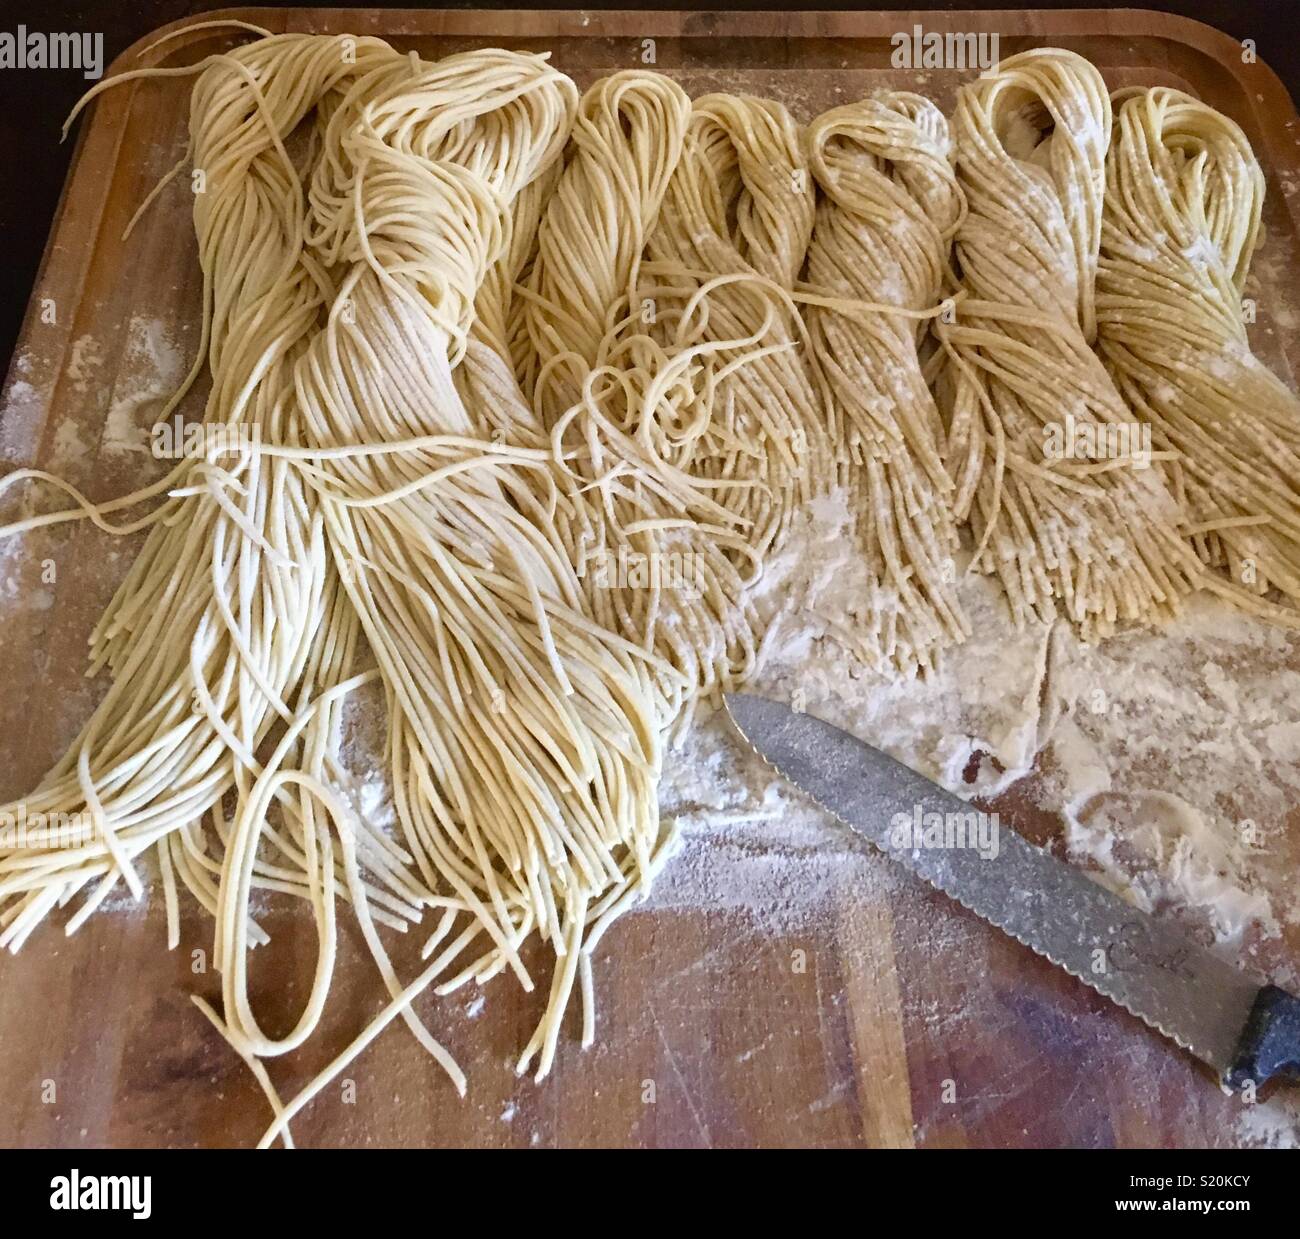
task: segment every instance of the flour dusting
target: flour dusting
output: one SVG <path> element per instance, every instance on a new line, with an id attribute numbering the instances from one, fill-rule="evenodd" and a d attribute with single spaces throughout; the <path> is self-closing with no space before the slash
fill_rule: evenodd
<path id="1" fill-rule="evenodd" d="M 1300 680 L 1295 638 L 1209 598 L 1194 598 L 1179 621 L 1159 632 L 1132 630 L 1093 647 L 1082 644 L 1064 621 L 1013 631 L 994 582 L 968 575 L 960 587 L 976 635 L 926 679 L 885 680 L 857 664 L 841 635 L 868 588 L 851 537 L 847 504 L 838 496 L 814 504 L 761 582 L 758 604 L 776 624 L 754 690 L 782 699 L 801 689 L 809 711 L 851 731 L 961 796 L 996 802 L 1003 793 L 1019 796 L 1059 820 L 1061 844 L 1072 860 L 1136 905 L 1182 921 L 1231 959 L 1295 988 L 1294 950 L 1277 950 L 1283 930 L 1300 920 L 1287 877 L 1300 861 L 1287 818 L 1300 790 Z M 783 782 L 739 741 L 722 713 L 700 718 L 668 763 L 661 789 L 661 811 L 680 820 L 683 849 L 661 878 L 647 907 L 741 915 L 771 934 L 808 928 L 849 903 L 872 901 L 906 878 L 864 842 Z M 1244 1111 L 1237 1135 L 1242 1143 L 1276 1145 L 1300 1140 L 1300 1115 L 1279 1100 Z M 930 955 L 953 948 L 936 924 L 906 927 Z"/>
<path id="2" fill-rule="evenodd" d="M 113 455 L 149 452 L 150 432 L 167 400 L 173 395 L 185 377 L 189 364 L 185 351 L 172 335 L 172 328 L 160 319 L 136 315 L 131 319 L 119 377 L 104 426 L 103 449 Z"/>

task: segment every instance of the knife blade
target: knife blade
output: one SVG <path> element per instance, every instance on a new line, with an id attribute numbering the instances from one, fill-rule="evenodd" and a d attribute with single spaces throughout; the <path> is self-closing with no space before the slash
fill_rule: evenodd
<path id="1" fill-rule="evenodd" d="M 879 750 L 815 716 L 752 694 L 723 694 L 733 722 L 761 758 L 825 809 L 887 854 L 973 912 L 1087 984 L 1211 1066 L 1229 1087 L 1263 1083 L 1274 1075 L 1300 1080 L 1300 1000 L 1275 986 L 1263 985 L 1187 939 L 1177 928 L 1148 915 L 988 815 Z"/>

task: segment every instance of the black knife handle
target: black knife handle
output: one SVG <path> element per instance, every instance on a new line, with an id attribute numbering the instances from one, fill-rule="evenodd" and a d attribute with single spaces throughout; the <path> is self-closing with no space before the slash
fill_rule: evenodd
<path id="1" fill-rule="evenodd" d="M 1228 1086 L 1238 1090 L 1249 1080 L 1260 1086 L 1274 1077 L 1300 1081 L 1300 999 L 1273 985 L 1265 985 L 1259 992 L 1244 1029 L 1233 1065 L 1225 1079 Z"/>

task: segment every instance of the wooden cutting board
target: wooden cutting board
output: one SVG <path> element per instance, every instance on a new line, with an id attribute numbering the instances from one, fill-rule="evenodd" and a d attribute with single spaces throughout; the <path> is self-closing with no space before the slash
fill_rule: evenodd
<path id="1" fill-rule="evenodd" d="M 471 1096 L 462 1102 L 406 1032 L 391 1028 L 348 1073 L 355 1096 L 333 1086 L 294 1126 L 301 1144 L 506 1145 L 1135 1146 L 1232 1144 L 1285 1128 L 1286 1117 L 1252 1122 L 1187 1057 L 1073 980 L 879 859 L 841 839 L 848 860 L 806 922 L 736 914 L 705 899 L 631 914 L 603 942 L 597 972 L 601 1003 L 598 1047 L 582 1054 L 570 1029 L 550 1081 L 516 1079 L 510 1066 L 541 1005 L 500 981 L 480 1004 L 469 996 L 420 1007 L 471 1073 Z M 333 11 L 306 9 L 229 11 L 273 30 L 375 34 L 429 57 L 487 44 L 544 50 L 581 83 L 647 60 L 697 94 L 717 88 L 775 96 L 803 119 L 885 84 L 923 90 L 947 108 L 964 73 L 893 70 L 890 35 L 904 30 L 998 32 L 1003 56 L 1037 45 L 1064 45 L 1093 59 L 1113 86 L 1169 84 L 1193 91 L 1243 124 L 1269 174 L 1268 226 L 1295 271 L 1300 125 L 1281 83 L 1226 36 L 1191 21 L 1144 11 L 932 13 L 747 13 Z M 118 238 L 150 187 L 184 154 L 189 78 L 133 83 L 104 94 L 79 126 L 78 147 L 4 394 L 0 449 L 4 465 L 39 464 L 104 499 L 158 476 L 141 434 L 196 352 L 201 290 L 184 179 L 165 192 L 125 244 Z M 269 1121 L 264 1099 L 244 1067 L 193 1008 L 189 995 L 219 993 L 215 977 L 194 971 L 191 950 L 210 945 L 207 922 L 187 913 L 180 951 L 165 952 L 160 901 L 99 914 L 71 939 L 52 921 L 0 967 L 0 1144 L 86 1146 L 251 1144 Z M 1 795 L 16 796 L 33 786 L 89 713 L 102 686 L 82 677 L 86 636 L 138 548 L 78 525 L 0 546 L 9 584 L 0 593 L 0 658 L 9 690 L 0 699 Z M 380 1005 L 380 987 L 346 924 L 342 961 L 321 1036 L 273 1070 L 285 1096 L 314 1073 Z M 313 962 L 315 935 L 293 908 L 274 908 L 261 920 L 275 940 L 253 963 L 254 1001 L 269 1023 L 298 1009 Z M 111 70 L 191 63 L 235 39 L 229 32 L 192 31 L 153 51 L 142 39 Z M 1289 375 L 1300 362 L 1300 331 L 1279 329 L 1258 342 L 1265 361 Z M 1011 798 L 1003 818 L 1039 839 L 1052 839 L 1057 823 Z M 1282 942 L 1280 959 L 1294 964 L 1299 943 Z M 181 411 L 199 416 L 202 390 Z"/>

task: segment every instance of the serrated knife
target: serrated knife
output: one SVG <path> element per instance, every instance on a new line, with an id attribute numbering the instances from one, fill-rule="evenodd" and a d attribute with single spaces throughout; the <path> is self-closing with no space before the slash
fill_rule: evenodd
<path id="1" fill-rule="evenodd" d="M 1089 985 L 1210 1065 L 1227 1086 L 1261 1085 L 1273 1077 L 1300 1081 L 1300 1000 L 1278 987 L 1259 983 L 1190 941 L 1175 927 L 1151 917 L 1007 828 L 977 837 L 974 807 L 849 733 L 787 705 L 753 695 L 727 693 L 726 705 L 740 732 L 768 765 L 889 856 L 970 910 Z"/>

